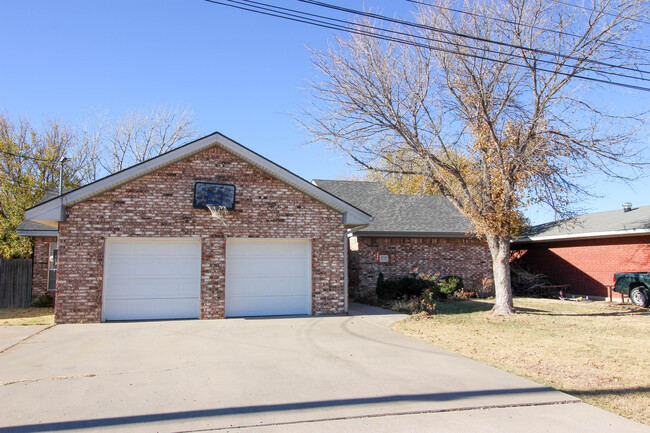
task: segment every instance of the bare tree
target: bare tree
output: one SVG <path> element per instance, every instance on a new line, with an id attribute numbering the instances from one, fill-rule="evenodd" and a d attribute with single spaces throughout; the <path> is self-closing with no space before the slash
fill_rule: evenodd
<path id="1" fill-rule="evenodd" d="M 157 106 L 142 111 L 131 111 L 120 118 L 111 126 L 106 129 L 102 147 L 103 151 L 98 158 L 103 169 L 110 173 L 119 171 L 127 167 L 168 151 L 179 144 L 195 136 L 197 132 L 193 125 L 193 114 L 188 108 Z"/>
<path id="2" fill-rule="evenodd" d="M 107 118 L 108 114 L 107 110 L 97 110 L 92 113 L 91 117 L 85 119 L 85 121 L 78 133 L 78 153 L 73 157 L 78 160 L 82 170 L 81 177 L 84 184 L 94 181 L 98 178 L 102 170 L 101 159 L 105 138 L 105 131 L 107 127 Z"/>
<path id="3" fill-rule="evenodd" d="M 420 182 L 424 190 L 444 194 L 472 223 L 478 235 L 486 239 L 492 258 L 496 298 L 493 314 L 508 315 L 513 313 L 509 260 L 511 234 L 524 221 L 523 211 L 531 204 L 546 203 L 562 215 L 569 214 L 574 198 L 587 192 L 581 178 L 597 171 L 610 176 L 633 177 L 640 160 L 635 133 L 642 119 L 642 115 L 613 113 L 601 93 L 612 88 L 605 82 L 615 82 L 622 95 L 647 77 L 642 60 L 645 52 L 636 38 L 649 9 L 646 1 L 586 0 L 577 6 L 563 2 L 543 0 L 467 0 L 461 10 L 446 1 L 438 2 L 421 1 L 415 15 L 416 23 L 396 22 L 389 30 L 377 28 L 384 18 L 375 15 L 357 23 L 354 32 L 336 40 L 326 52 L 312 50 L 313 62 L 321 77 L 310 84 L 313 100 L 302 121 L 314 140 L 327 143 L 347 153 L 355 163 L 369 171 L 412 184 Z"/>

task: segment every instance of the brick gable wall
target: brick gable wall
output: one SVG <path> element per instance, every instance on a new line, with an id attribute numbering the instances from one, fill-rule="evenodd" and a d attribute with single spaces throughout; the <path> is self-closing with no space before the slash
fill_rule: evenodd
<path id="1" fill-rule="evenodd" d="M 570 284 L 569 293 L 608 297 L 607 286 L 612 284 L 613 274 L 617 272 L 629 272 L 650 271 L 650 236 L 630 236 L 615 238 L 552 242 L 540 244 L 525 244 L 513 246 L 513 250 L 517 250 L 520 262 L 523 266 L 533 272 L 545 274 L 553 284 Z"/>
<path id="2" fill-rule="evenodd" d="M 59 226 L 59 256 L 55 313 L 57 323 L 98 322 L 101 318 L 104 241 L 107 237 L 200 237 L 202 241 L 201 290 L 201 319 L 223 318 L 225 310 L 225 238 L 289 238 L 312 239 L 312 313 L 317 314 L 342 313 L 344 309 L 344 282 L 343 235 L 345 231 L 340 214 L 224 151 L 215 147 L 67 209 L 66 221 Z M 194 185 L 198 181 L 235 184 L 237 188 L 235 210 L 227 213 L 224 226 L 206 210 L 192 208 Z"/>
<path id="3" fill-rule="evenodd" d="M 456 275 L 462 277 L 467 290 L 476 290 L 482 295 L 492 294 L 492 262 L 486 243 L 477 239 L 408 238 L 378 237 L 358 237 L 351 244 L 350 260 L 358 262 L 351 264 L 351 268 L 356 270 L 351 276 L 351 295 L 367 295 L 375 292 L 377 279 L 381 271 L 386 279 L 398 279 L 409 275 L 415 267 L 425 271 L 440 272 L 444 275 Z M 390 257 L 390 263 L 378 263 L 377 253 L 387 253 Z"/>

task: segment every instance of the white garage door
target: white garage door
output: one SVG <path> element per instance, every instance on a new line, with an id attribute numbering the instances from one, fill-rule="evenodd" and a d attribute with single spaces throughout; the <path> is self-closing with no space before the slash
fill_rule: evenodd
<path id="1" fill-rule="evenodd" d="M 105 246 L 104 286 L 103 295 L 103 320 L 135 320 L 158 319 L 200 318 L 200 308 L 201 243 L 199 239 L 107 239 Z"/>
<path id="2" fill-rule="evenodd" d="M 228 239 L 226 245 L 226 313 L 227 317 L 311 314 L 311 246 L 309 240 L 265 239 Z"/>

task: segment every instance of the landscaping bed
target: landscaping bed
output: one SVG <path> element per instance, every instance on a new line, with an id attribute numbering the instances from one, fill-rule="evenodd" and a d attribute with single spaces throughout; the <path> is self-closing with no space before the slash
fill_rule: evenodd
<path id="1" fill-rule="evenodd" d="M 53 308 L 49 307 L 50 308 L 0 308 L 0 326 L 12 326 L 35 325 L 49 325 L 54 324 L 54 313 Z"/>
<path id="2" fill-rule="evenodd" d="M 396 331 L 559 390 L 580 398 L 585 402 L 650 426 L 650 377 L 647 369 L 650 364 L 650 311 L 610 305 L 600 302 L 576 302 L 545 299 L 515 298 L 516 315 L 510 317 L 490 316 L 493 300 L 450 300 L 438 303 L 435 314 L 429 315 L 421 313 L 392 325 Z"/>

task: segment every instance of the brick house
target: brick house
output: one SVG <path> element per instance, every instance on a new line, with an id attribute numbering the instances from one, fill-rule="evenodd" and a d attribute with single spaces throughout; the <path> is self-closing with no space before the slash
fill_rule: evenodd
<path id="1" fill-rule="evenodd" d="M 346 231 L 370 223 L 368 214 L 220 134 L 215 133 L 72 191 L 47 199 L 27 210 L 21 234 L 35 237 L 34 266 L 35 294 L 48 289 L 45 272 L 57 250 L 55 318 L 58 323 L 145 319 L 188 318 L 219 318 L 237 316 L 344 313 L 347 309 Z M 206 204 L 227 208 L 222 221 L 212 216 Z"/>
<path id="2" fill-rule="evenodd" d="M 57 243 L 58 232 L 55 228 L 34 222 L 26 219 L 20 223 L 17 229 L 17 234 L 21 236 L 33 237 L 34 244 L 33 257 L 32 282 L 32 295 L 37 297 L 47 293 L 54 297 L 55 292 L 56 274 L 56 268 L 58 248 Z M 52 189 L 48 189 L 36 205 L 50 200 L 58 196 L 58 190 Z"/>
<path id="3" fill-rule="evenodd" d="M 627 272 L 650 271 L 650 205 L 634 208 L 625 204 L 622 210 L 583 214 L 571 219 L 543 224 L 533 227 L 521 238 L 512 242 L 513 255 L 523 267 L 532 272 L 544 274 L 554 284 L 569 285 L 569 292 L 577 294 L 603 297 L 608 296 L 607 286 L 612 284 L 614 272 Z"/>
<path id="4" fill-rule="evenodd" d="M 313 180 L 314 184 L 361 209 L 374 217 L 369 224 L 350 231 L 349 271 L 350 275 L 350 294 L 362 296 L 374 293 L 379 272 L 387 279 L 397 279 L 409 275 L 414 268 L 439 272 L 444 275 L 457 275 L 463 278 L 466 289 L 476 291 L 483 295 L 492 294 L 492 263 L 487 244 L 473 235 L 470 222 L 443 196 L 394 194 L 380 182 Z"/>

